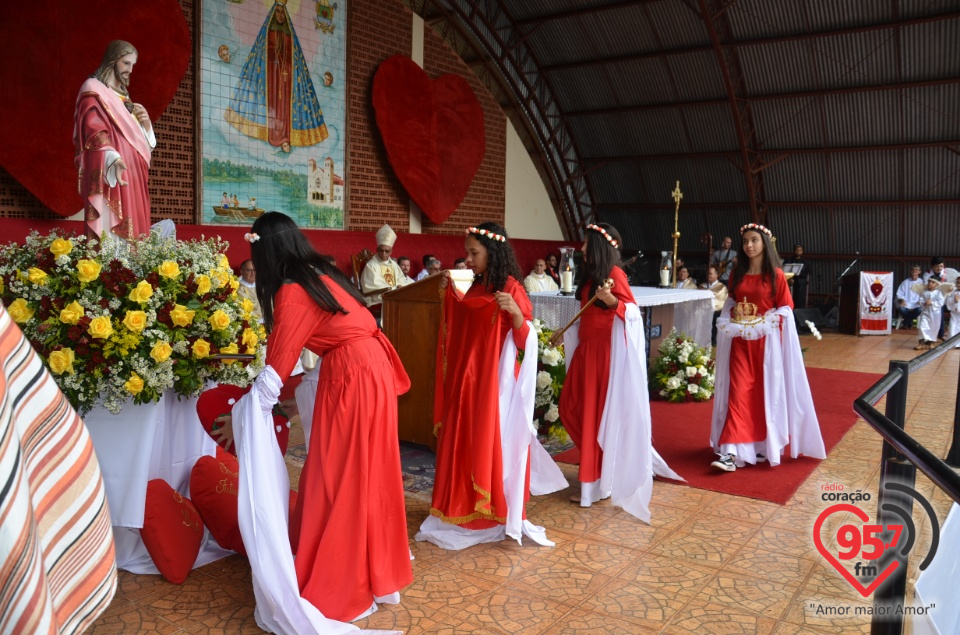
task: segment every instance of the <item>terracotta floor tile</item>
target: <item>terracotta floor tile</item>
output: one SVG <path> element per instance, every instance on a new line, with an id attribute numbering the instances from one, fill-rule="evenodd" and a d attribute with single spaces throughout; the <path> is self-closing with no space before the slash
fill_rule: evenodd
<path id="1" fill-rule="evenodd" d="M 501 549 L 495 544 L 485 544 L 455 552 L 449 557 L 441 561 L 438 566 L 454 571 L 459 575 L 466 577 L 476 576 L 499 584 L 519 573 L 524 559 L 523 550 L 509 550 Z"/>
<path id="2" fill-rule="evenodd" d="M 709 539 L 721 540 L 726 542 L 745 543 L 760 530 L 761 524 L 749 521 L 730 517 L 712 516 L 703 516 L 685 523 L 683 528 L 686 532 Z"/>
<path id="3" fill-rule="evenodd" d="M 401 593 L 401 603 L 397 605 L 381 604 L 375 613 L 367 618 L 353 622 L 356 626 L 362 629 L 393 630 L 399 630 L 408 635 L 425 632 L 441 623 L 442 614 L 432 610 L 421 607 Z"/>
<path id="4" fill-rule="evenodd" d="M 545 633 L 548 635 L 653 635 L 658 630 L 648 630 L 641 627 L 636 624 L 607 615 L 575 609 L 559 620 L 561 621 Z"/>
<path id="5" fill-rule="evenodd" d="M 563 617 L 572 608 L 558 602 L 520 593 L 511 589 L 501 588 L 474 598 L 456 613 L 445 618 L 445 622 L 454 628 L 454 633 L 468 632 L 485 633 L 501 633 L 531 635 L 543 632 Z"/>
<path id="6" fill-rule="evenodd" d="M 702 562 L 688 559 L 681 559 L 647 553 L 617 576 L 620 579 L 645 587 L 659 589 L 667 593 L 682 594 L 693 594 L 698 592 L 717 574 L 718 570 Z"/>
<path id="7" fill-rule="evenodd" d="M 185 584 L 168 591 L 160 591 L 141 600 L 142 604 L 158 615 L 184 628 L 194 625 L 204 625 L 208 628 L 226 628 L 228 632 L 237 632 L 255 625 L 253 614 L 255 602 L 252 590 L 244 590 L 224 582 L 215 582 L 207 577 L 202 584 L 191 584 L 193 576 Z"/>
<path id="8" fill-rule="evenodd" d="M 805 557 L 813 557 L 817 552 L 811 533 L 789 530 L 765 524 L 744 546 L 744 551 L 762 550 L 775 551 L 800 558 Z"/>
<path id="9" fill-rule="evenodd" d="M 116 596 L 109 608 L 86 633 L 93 635 L 124 635 L 130 633 L 149 635 L 169 635 L 180 631 L 182 627 L 162 618 L 142 605 L 134 603 Z"/>
<path id="10" fill-rule="evenodd" d="M 677 521 L 672 528 L 658 528 L 653 525 L 649 525 L 625 512 L 613 517 L 600 519 L 593 522 L 586 535 L 593 540 L 601 541 L 634 549 L 646 549 L 668 537 L 682 522 Z"/>
<path id="11" fill-rule="evenodd" d="M 551 550 L 544 550 L 535 556 L 534 561 L 545 564 L 551 567 L 586 568 L 590 570 L 614 576 L 638 559 L 639 553 L 631 548 L 583 538 L 563 545 L 558 543 L 557 547 Z"/>
<path id="12" fill-rule="evenodd" d="M 806 627 L 786 622 L 781 622 L 778 627 L 773 631 L 774 635 L 823 635 L 830 632 L 832 631 L 816 629 L 812 627 Z"/>
<path id="13" fill-rule="evenodd" d="M 742 550 L 724 567 L 724 571 L 733 574 L 740 574 L 761 579 L 790 583 L 801 584 L 805 582 L 807 576 L 819 561 L 812 556 L 799 558 L 791 555 L 758 549 L 753 551 L 749 550 Z"/>
<path id="14" fill-rule="evenodd" d="M 535 562 L 524 564 L 520 571 L 505 582 L 503 586 L 517 591 L 555 601 L 570 606 L 576 606 L 586 599 L 602 592 L 602 588 L 611 581 L 613 577 L 585 568 L 556 568 L 540 563 Z"/>
<path id="15" fill-rule="evenodd" d="M 727 606 L 736 609 L 743 609 L 767 617 L 777 619 L 783 614 L 801 587 L 802 582 L 787 579 L 777 580 L 761 579 L 739 574 L 723 571 L 699 592 L 699 597 L 707 597 L 712 604 Z"/>
<path id="16" fill-rule="evenodd" d="M 449 615 L 460 611 L 478 595 L 491 591 L 499 584 L 478 577 L 468 578 L 439 565 L 423 570 L 415 579 L 413 583 L 404 589 L 402 596 L 428 611 L 432 611 Z"/>
<path id="17" fill-rule="evenodd" d="M 681 609 L 694 595 L 671 593 L 653 586 L 643 586 L 620 579 L 615 579 L 603 588 L 603 592 L 584 601 L 578 608 L 622 619 L 646 628 L 653 629 L 659 628 Z"/>
<path id="18" fill-rule="evenodd" d="M 667 556 L 672 558 L 696 561 L 717 566 L 727 563 L 741 547 L 743 543 L 737 543 L 727 542 L 684 532 L 677 532 L 650 548 L 649 553 Z"/>
<path id="19" fill-rule="evenodd" d="M 688 635 L 692 633 L 714 635 L 765 635 L 771 633 L 778 624 L 776 620 L 754 614 L 742 608 L 711 603 L 709 597 L 697 597 L 685 606 L 683 610 L 676 615 L 662 632 L 666 635 Z"/>
<path id="20" fill-rule="evenodd" d="M 246 589 L 252 589 L 252 578 L 250 566 L 248 559 L 244 556 L 237 554 L 208 564 L 197 570 L 216 580 L 221 580 L 228 581 L 238 587 Z"/>
<path id="21" fill-rule="evenodd" d="M 172 585 L 158 574 L 154 575 L 140 575 L 121 570 L 118 570 L 118 581 L 116 597 L 136 601 L 159 590 L 169 590 Z"/>

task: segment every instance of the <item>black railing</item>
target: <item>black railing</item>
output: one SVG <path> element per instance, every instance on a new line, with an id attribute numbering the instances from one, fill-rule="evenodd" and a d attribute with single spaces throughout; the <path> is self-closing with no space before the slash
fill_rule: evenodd
<path id="1" fill-rule="evenodd" d="M 960 504 L 960 476 L 950 466 L 960 466 L 960 372 L 957 379 L 958 392 L 955 405 L 953 443 L 946 462 L 938 458 L 905 431 L 906 402 L 910 375 L 953 349 L 960 340 L 959 333 L 935 348 L 920 355 L 909 362 L 896 360 L 890 362 L 888 373 L 854 402 L 854 410 L 883 437 L 882 469 L 877 508 L 877 523 L 885 526 L 901 522 L 903 518 L 892 511 L 897 506 L 912 515 L 913 497 L 905 494 L 902 487 L 886 485 L 897 483 L 914 489 L 917 468 L 951 498 Z M 874 595 L 874 607 L 902 606 L 905 598 L 908 554 L 901 555 L 899 542 L 896 550 L 889 550 L 901 562 L 887 582 Z M 872 635 L 903 633 L 903 612 L 875 610 L 871 627 Z M 872 406 L 884 396 L 888 397 L 884 415 Z M 913 538 L 905 535 L 900 537 L 900 543 Z"/>

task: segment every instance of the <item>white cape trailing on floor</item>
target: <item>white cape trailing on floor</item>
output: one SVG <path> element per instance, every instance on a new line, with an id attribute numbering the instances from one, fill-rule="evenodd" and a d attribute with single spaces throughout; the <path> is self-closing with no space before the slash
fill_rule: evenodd
<path id="1" fill-rule="evenodd" d="M 758 324 L 746 325 L 730 321 L 730 314 L 735 302 L 730 297 L 717 321 L 718 330 L 716 356 L 714 404 L 710 443 L 714 450 L 720 454 L 735 454 L 737 466 L 756 463 L 758 452 L 764 454 L 771 465 L 779 465 L 784 448 L 790 444 L 792 458 L 797 458 L 800 454 L 819 459 L 827 457 L 804 365 L 803 358 L 792 310 L 788 306 L 767 312 Z M 725 424 L 729 403 L 730 374 L 729 369 L 731 343 L 735 336 L 754 341 L 766 337 L 763 368 L 765 413 L 767 424 L 766 441 L 755 443 L 720 444 L 719 440 Z"/>
<path id="2" fill-rule="evenodd" d="M 326 618 L 314 605 L 300 597 L 293 556 L 290 547 L 288 527 L 289 476 L 273 432 L 271 411 L 279 395 L 281 384 L 278 376 L 271 366 L 266 366 L 250 390 L 233 408 L 234 430 L 240 467 L 238 517 L 241 534 L 251 567 L 256 604 L 255 618 L 261 629 L 284 635 L 338 635 L 350 633 L 399 633 L 399 631 L 361 631 L 355 626 Z"/>
<path id="3" fill-rule="evenodd" d="M 611 333 L 611 356 L 608 387 L 598 434 L 599 446 L 604 450 L 600 480 L 593 483 L 582 483 L 581 505 L 586 507 L 609 496 L 612 503 L 644 522 L 650 523 L 649 501 L 652 495 L 652 483 L 654 475 L 678 481 L 685 480 L 669 467 L 653 447 L 646 364 L 645 342 L 641 312 L 635 303 L 626 304 L 625 321 L 615 319 Z M 572 361 L 574 352 L 579 344 L 579 325 L 575 324 L 564 335 L 564 348 L 567 361 Z"/>
<path id="4" fill-rule="evenodd" d="M 502 348 L 499 365 L 499 396 L 500 430 L 504 488 L 508 511 L 506 524 L 477 531 L 444 522 L 433 516 L 428 516 L 416 536 L 417 541 L 428 541 L 446 549 L 459 550 L 476 544 L 501 541 L 508 536 L 520 542 L 523 534 L 542 546 L 555 546 L 547 537 L 544 529 L 523 519 L 526 473 L 529 449 L 530 465 L 530 492 L 536 495 L 547 494 L 564 489 L 569 486 L 560 469 L 539 442 L 533 420 L 538 354 L 537 334 L 530 324 L 519 374 L 515 379 L 514 372 L 517 350 L 512 336 L 508 335 Z"/>

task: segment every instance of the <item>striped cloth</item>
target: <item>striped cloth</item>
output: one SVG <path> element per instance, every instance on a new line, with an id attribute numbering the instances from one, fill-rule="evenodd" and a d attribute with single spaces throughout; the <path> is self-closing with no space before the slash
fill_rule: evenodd
<path id="1" fill-rule="evenodd" d="M 108 607 L 116 589 L 117 579 L 110 518 L 98 463 L 87 430 L 6 310 L 0 305 L 0 634 L 46 634 L 83 632 Z"/>

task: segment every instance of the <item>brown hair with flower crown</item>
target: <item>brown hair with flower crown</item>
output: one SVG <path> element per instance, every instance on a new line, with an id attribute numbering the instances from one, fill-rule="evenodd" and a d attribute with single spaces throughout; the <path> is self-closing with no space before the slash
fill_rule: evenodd
<path id="1" fill-rule="evenodd" d="M 782 268 L 782 262 L 773 245 L 772 238 L 772 232 L 764 226 L 754 223 L 748 223 L 741 228 L 741 237 L 749 232 L 755 232 L 760 236 L 763 246 L 763 258 L 761 268 L 761 276 L 771 282 L 772 299 L 777 297 L 777 282 L 776 269 Z M 749 261 L 738 257 L 736 265 L 730 277 L 728 288 L 731 297 L 740 297 L 735 295 L 735 291 L 742 281 L 749 267 Z"/>

